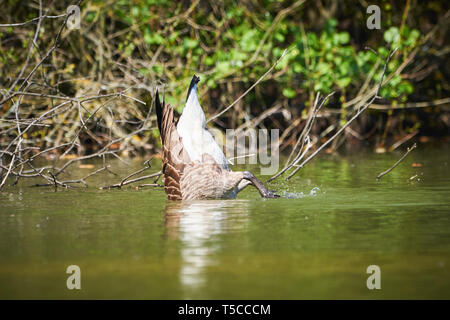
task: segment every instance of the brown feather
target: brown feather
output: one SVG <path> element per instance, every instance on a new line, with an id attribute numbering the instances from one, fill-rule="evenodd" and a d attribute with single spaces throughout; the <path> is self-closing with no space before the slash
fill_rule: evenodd
<path id="1" fill-rule="evenodd" d="M 198 161 L 192 162 L 183 145 L 182 138 L 179 136 L 174 119 L 173 108 L 169 105 L 161 104 L 157 92 L 156 105 L 158 123 L 162 144 L 162 170 L 165 190 L 168 200 L 210 199 L 225 198 L 229 197 L 243 178 L 243 173 L 229 171 L 224 169 L 215 162 L 213 157 L 206 153 L 202 155 L 202 161 Z"/>
<path id="2" fill-rule="evenodd" d="M 202 199 L 210 199 L 227 198 L 233 192 L 235 188 L 243 178 L 242 172 L 236 172 L 228 171 L 219 166 L 209 154 L 203 154 L 202 158 L 202 162 L 197 161 L 187 164 L 180 181 L 183 200 Z"/>
<path id="3" fill-rule="evenodd" d="M 190 158 L 184 148 L 181 139 L 178 134 L 174 121 L 173 109 L 170 105 L 164 106 L 163 104 L 161 112 L 160 131 L 163 149 L 162 157 L 163 165 L 162 170 L 165 189 L 168 199 L 173 200 L 182 200 L 182 194 L 180 186 L 180 179 L 183 173 L 185 166 L 185 164 L 190 162 Z"/>

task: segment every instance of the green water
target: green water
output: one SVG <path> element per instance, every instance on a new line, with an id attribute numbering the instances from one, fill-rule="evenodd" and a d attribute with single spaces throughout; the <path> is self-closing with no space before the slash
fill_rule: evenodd
<path id="1" fill-rule="evenodd" d="M 120 181 L 120 178 L 104 172 L 88 180 L 92 187 L 56 191 L 50 187 L 33 188 L 29 186 L 39 181 L 23 180 L 17 187 L 9 187 L 0 192 L 0 298 L 84 299 L 125 298 L 175 299 L 266 298 L 275 299 L 402 298 L 450 298 L 450 209 L 449 148 L 431 149 L 419 148 L 411 153 L 400 166 L 377 182 L 375 176 L 388 168 L 400 157 L 401 153 L 379 155 L 367 152 L 343 156 L 322 155 L 307 166 L 293 179 L 287 183 L 279 179 L 270 187 L 293 198 L 262 200 L 254 189 L 248 188 L 235 200 L 185 202 L 168 202 L 161 188 L 137 190 L 132 187 L 116 190 L 104 191 L 94 187 Z M 81 290 L 68 290 L 66 269 L 70 264 L 81 267 Z M 381 290 L 369 290 L 366 285 L 368 265 L 378 265 L 381 269 Z M 142 159 L 135 159 L 128 168 L 120 162 L 111 162 L 111 167 L 122 177 L 141 165 Z M 73 177 L 85 175 L 95 169 L 80 169 L 74 165 Z M 157 171 L 160 165 L 156 161 L 152 170 Z M 413 167 L 411 163 L 421 163 L 422 167 Z M 258 174 L 258 167 L 251 167 Z"/>

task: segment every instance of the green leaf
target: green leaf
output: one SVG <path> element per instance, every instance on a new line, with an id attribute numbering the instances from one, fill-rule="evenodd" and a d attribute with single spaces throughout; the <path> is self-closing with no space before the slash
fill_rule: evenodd
<path id="1" fill-rule="evenodd" d="M 228 61 L 221 61 L 216 64 L 216 72 L 220 74 L 224 74 L 228 72 L 230 69 L 230 65 Z"/>
<path id="2" fill-rule="evenodd" d="M 294 89 L 290 88 L 284 88 L 282 92 L 285 97 L 290 98 L 290 99 L 295 97 L 296 95 L 296 93 Z"/>
<path id="3" fill-rule="evenodd" d="M 278 32 L 274 34 L 275 39 L 279 42 L 284 42 L 285 38 L 285 37 L 282 33 L 278 33 Z"/>
<path id="4" fill-rule="evenodd" d="M 397 41 L 399 38 L 399 29 L 396 27 L 390 27 L 384 34 L 384 38 L 386 42 L 391 43 Z"/>
<path id="5" fill-rule="evenodd" d="M 341 78 L 336 81 L 337 85 L 342 88 L 344 88 L 348 86 L 351 82 L 351 78 L 349 77 L 343 77 L 345 78 Z"/>
<path id="6" fill-rule="evenodd" d="M 342 44 L 347 44 L 349 42 L 350 38 L 349 34 L 346 32 L 342 32 L 340 33 L 339 34 L 339 43 Z"/>
<path id="7" fill-rule="evenodd" d="M 207 56 L 204 61 L 204 64 L 209 66 L 214 64 L 215 60 L 213 57 L 209 56 Z"/>
<path id="8" fill-rule="evenodd" d="M 164 39 L 160 34 L 156 33 L 151 33 L 147 28 L 146 31 L 144 33 L 144 37 L 143 39 L 146 44 L 151 45 L 155 44 L 158 45 L 162 44 L 164 41 Z"/>
<path id="9" fill-rule="evenodd" d="M 183 40 L 183 44 L 184 48 L 190 49 L 194 48 L 198 46 L 198 40 L 194 39 L 186 38 Z"/>

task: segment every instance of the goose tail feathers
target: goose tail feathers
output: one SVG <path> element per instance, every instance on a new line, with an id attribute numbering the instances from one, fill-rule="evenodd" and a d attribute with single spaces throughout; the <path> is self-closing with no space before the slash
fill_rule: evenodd
<path id="1" fill-rule="evenodd" d="M 189 96 L 191 92 L 196 86 L 197 84 L 200 80 L 200 78 L 195 75 L 194 75 L 192 79 L 189 87 L 187 96 L 186 101 L 187 102 L 189 98 Z"/>

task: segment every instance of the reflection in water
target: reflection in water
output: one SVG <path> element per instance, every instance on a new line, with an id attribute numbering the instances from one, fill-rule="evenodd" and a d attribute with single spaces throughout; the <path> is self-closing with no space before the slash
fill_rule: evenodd
<path id="1" fill-rule="evenodd" d="M 204 272 L 205 268 L 214 264 L 214 260 L 213 256 L 219 251 L 220 245 L 217 236 L 231 229 L 242 228 L 246 226 L 248 219 L 248 201 L 230 200 L 209 200 L 205 201 L 173 202 L 168 202 L 165 209 L 165 224 L 167 229 L 167 233 L 170 239 L 181 241 L 181 256 L 180 281 L 184 288 L 189 289 L 196 289 L 202 286 L 206 281 Z"/>
<path id="2" fill-rule="evenodd" d="M 305 171 L 286 182 L 282 178 L 270 186 L 280 193 L 293 193 L 293 198 L 262 200 L 255 190 L 248 189 L 235 200 L 199 202 L 167 202 L 163 190 L 148 189 L 137 192 L 131 187 L 107 192 L 90 188 L 59 189 L 27 187 L 40 181 L 22 181 L 25 187 L 9 186 L 0 193 L 0 299 L 303 299 L 450 299 L 450 206 L 449 151 L 445 145 L 438 149 L 414 153 L 380 181 L 375 180 L 376 175 L 390 167 L 399 159 L 400 154 L 347 155 L 342 157 L 325 155 L 316 159 Z M 75 292 L 66 289 L 66 267 L 73 264 L 80 265 L 83 283 L 89 287 Z M 382 289 L 376 292 L 366 289 L 368 265 L 380 265 Z M 100 175 L 93 175 L 92 185 L 112 184 L 116 178 Z M 87 173 L 74 165 L 68 168 L 71 175 L 82 178 Z M 417 173 L 422 180 L 412 184 L 407 180 Z M 123 175 L 140 167 L 124 167 Z M 410 163 L 421 163 L 423 167 L 412 167 Z"/>

